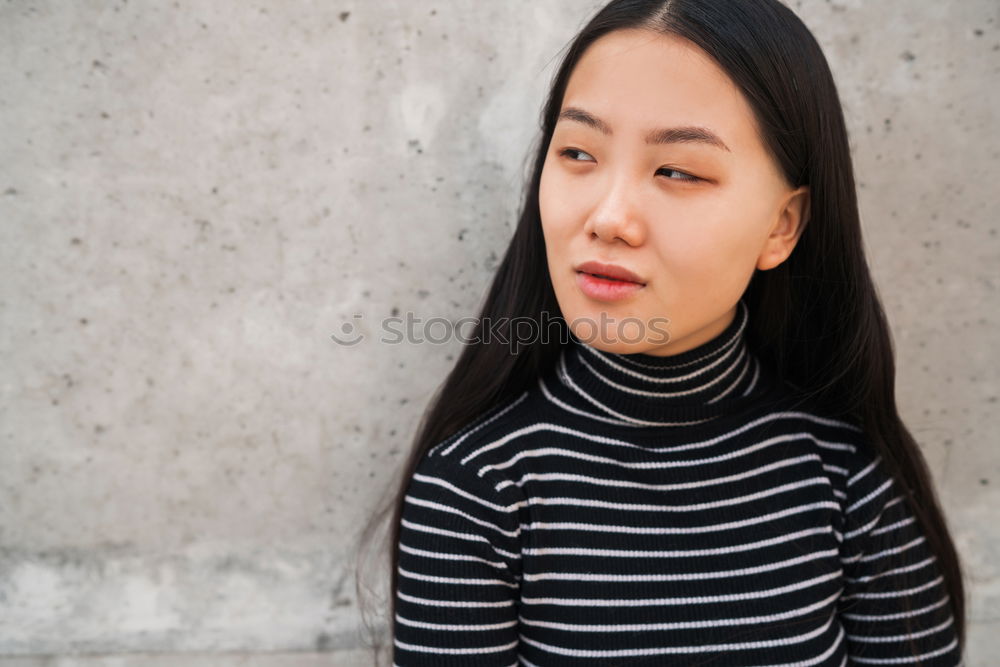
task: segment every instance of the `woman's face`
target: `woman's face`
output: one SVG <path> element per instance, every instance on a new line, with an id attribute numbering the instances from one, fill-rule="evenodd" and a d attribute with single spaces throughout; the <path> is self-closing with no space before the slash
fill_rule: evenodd
<path id="1" fill-rule="evenodd" d="M 668 355 L 684 352 L 719 335 L 734 318 L 737 304 L 756 268 L 767 271 L 788 257 L 808 216 L 808 189 L 790 189 L 758 137 L 751 109 L 733 83 L 709 57 L 688 41 L 647 31 L 630 30 L 610 33 L 590 45 L 571 75 L 542 171 L 539 201 L 549 271 L 562 315 L 577 338 L 608 352 Z M 631 272 L 642 284 L 606 283 L 577 270 L 586 261 L 617 265 Z"/>

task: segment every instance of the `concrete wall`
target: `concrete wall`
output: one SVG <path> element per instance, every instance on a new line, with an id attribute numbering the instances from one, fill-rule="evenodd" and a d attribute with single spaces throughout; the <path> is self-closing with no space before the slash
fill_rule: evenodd
<path id="1" fill-rule="evenodd" d="M 0 513 L 0 652 L 4 666 L 267 665 L 371 664 L 360 648 L 353 554 L 355 533 L 393 480 L 425 403 L 452 363 L 459 344 L 390 345 L 376 341 L 379 319 L 393 315 L 471 317 L 515 223 L 525 156 L 535 136 L 541 102 L 561 48 L 598 4 L 589 0 L 254 2 L 73 2 L 14 0 L 0 4 Z M 969 665 L 988 665 L 1000 627 L 1000 492 L 997 329 L 998 222 L 1000 12 L 995 0 L 804 0 L 793 5 L 822 42 L 839 82 L 855 150 L 867 246 L 896 337 L 901 409 L 931 464 L 969 574 L 971 621 Z M 332 343 L 348 324 L 369 337 L 353 348 Z"/>

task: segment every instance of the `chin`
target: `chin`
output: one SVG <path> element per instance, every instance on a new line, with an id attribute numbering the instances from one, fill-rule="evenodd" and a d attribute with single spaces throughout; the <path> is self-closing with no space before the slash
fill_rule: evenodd
<path id="1" fill-rule="evenodd" d="M 656 337 L 656 332 L 648 330 L 648 314 L 633 301 L 609 302 L 600 302 L 578 293 L 574 293 L 568 298 L 558 298 L 563 319 L 575 336 L 596 348 L 614 347 L 636 351 L 643 347 L 654 348 L 662 342 L 662 334 L 655 340 L 647 340 L 651 336 Z M 626 322 L 621 332 L 618 331 L 619 322 Z"/>
<path id="2" fill-rule="evenodd" d="M 578 320 L 588 320 L 596 323 L 600 321 L 600 312 L 593 314 L 578 314 L 573 318 L 566 318 L 567 324 L 577 319 L 578 325 L 574 327 L 569 327 L 575 337 L 586 345 L 605 352 L 619 354 L 630 354 L 643 352 L 656 349 L 658 345 L 635 332 L 625 331 L 623 336 L 619 336 L 615 326 L 609 326 L 607 333 L 599 333 L 596 328 L 586 324 L 580 325 Z"/>

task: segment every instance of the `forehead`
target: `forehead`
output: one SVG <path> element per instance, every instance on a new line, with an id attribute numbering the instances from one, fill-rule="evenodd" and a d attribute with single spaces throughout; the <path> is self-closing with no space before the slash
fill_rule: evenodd
<path id="1" fill-rule="evenodd" d="M 563 100 L 563 107 L 580 107 L 609 122 L 616 138 L 623 134 L 628 138 L 639 137 L 653 127 L 694 125 L 710 128 L 721 137 L 734 153 L 758 151 L 761 147 L 751 109 L 740 91 L 719 66 L 705 53 L 684 38 L 643 30 L 625 30 L 609 33 L 596 40 L 581 57 L 570 77 Z M 575 123 L 561 120 L 560 125 L 569 126 Z"/>

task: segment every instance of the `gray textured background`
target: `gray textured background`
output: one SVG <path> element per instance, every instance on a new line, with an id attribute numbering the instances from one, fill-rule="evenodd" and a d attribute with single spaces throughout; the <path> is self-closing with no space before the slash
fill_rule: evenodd
<path id="1" fill-rule="evenodd" d="M 600 2 L 572 0 L 313 2 L 36 2 L 13 0 L 0 4 L 0 435 L 0 654 L 6 667 L 314 666 L 369 664 L 357 651 L 360 625 L 353 585 L 353 536 L 393 480 L 427 399 L 453 363 L 459 343 L 394 345 L 378 341 L 381 317 L 472 317 L 515 223 L 527 153 L 536 135 L 540 106 L 561 49 Z M 793 5 L 821 41 L 837 77 L 855 152 L 867 249 L 896 337 L 900 409 L 931 464 L 970 579 L 970 665 L 986 665 L 1000 645 L 1000 493 L 997 326 L 1000 93 L 1000 7 L 995 0 L 804 0 Z M 368 337 L 352 348 L 332 343 L 346 323 Z"/>

